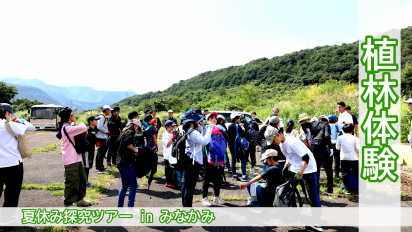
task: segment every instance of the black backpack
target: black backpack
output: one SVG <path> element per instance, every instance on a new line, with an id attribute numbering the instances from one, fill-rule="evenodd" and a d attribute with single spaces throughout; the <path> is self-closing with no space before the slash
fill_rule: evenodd
<path id="1" fill-rule="evenodd" d="M 72 141 L 68 135 L 65 129 L 65 127 L 63 127 L 63 130 L 66 136 L 75 149 L 77 154 L 82 154 L 86 152 L 87 151 L 89 146 L 89 142 L 87 141 L 86 137 L 83 133 L 75 136 L 74 135 L 75 145 Z"/>
<path id="2" fill-rule="evenodd" d="M 258 132 L 258 141 L 260 141 L 265 140 L 265 136 L 264 135 L 267 128 L 267 125 L 265 125 L 261 127 Z"/>
<path id="3" fill-rule="evenodd" d="M 307 128 L 310 129 L 310 137 L 311 147 L 312 151 L 317 147 L 322 144 L 323 141 L 325 141 L 325 126 L 326 124 L 322 122 L 306 122 L 301 124 L 302 128 L 305 133 L 307 133 Z"/>
<path id="4" fill-rule="evenodd" d="M 300 194 L 296 187 L 296 185 L 293 180 L 288 179 L 284 184 L 280 185 L 276 188 L 275 196 L 273 204 L 274 207 L 297 207 L 297 203 L 299 203 L 299 207 L 303 207 L 303 202 L 300 196 Z M 296 196 L 298 200 L 297 202 L 296 200 Z"/>
<path id="5" fill-rule="evenodd" d="M 187 133 L 182 134 L 178 132 L 177 136 L 173 142 L 172 147 L 172 151 L 171 156 L 177 159 L 177 163 L 175 164 L 170 164 L 170 167 L 177 171 L 183 171 L 194 161 L 184 153 L 186 153 L 186 142 L 188 135 L 194 131 L 194 129 L 190 129 Z"/>

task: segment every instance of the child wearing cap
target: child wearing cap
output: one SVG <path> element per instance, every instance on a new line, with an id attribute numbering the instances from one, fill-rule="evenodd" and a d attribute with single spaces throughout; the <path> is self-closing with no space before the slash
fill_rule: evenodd
<path id="1" fill-rule="evenodd" d="M 178 135 L 173 133 L 173 129 L 177 126 L 174 122 L 170 120 L 166 120 L 164 124 L 165 124 L 166 130 L 163 134 L 162 137 L 163 153 L 165 164 L 165 168 L 166 182 L 165 186 L 168 187 L 174 188 L 177 186 L 173 185 L 172 179 L 173 171 L 169 163 L 169 158 L 172 152 L 172 146 L 173 142 L 177 136 Z"/>
<path id="2" fill-rule="evenodd" d="M 280 145 L 280 147 L 287 160 L 286 164 L 284 168 L 283 173 L 288 176 L 293 176 L 297 180 L 303 180 L 307 189 L 311 203 L 311 207 L 320 207 L 320 199 L 318 194 L 317 171 L 317 164 L 312 152 L 310 150 L 301 140 L 293 136 L 286 136 L 280 133 L 276 133 L 273 139 L 273 144 Z"/>
<path id="3" fill-rule="evenodd" d="M 101 144 L 97 142 L 96 133 L 97 135 L 97 128 L 98 120 L 101 118 L 93 116 L 87 117 L 87 121 L 89 125 L 87 129 L 87 134 L 86 139 L 89 143 L 88 150 L 82 154 L 82 159 L 86 174 L 86 180 L 88 181 L 89 173 L 89 171 L 92 167 L 95 154 L 95 144 L 99 145 Z M 91 187 L 92 185 L 88 182 L 87 183 L 87 187 Z"/>
<path id="4" fill-rule="evenodd" d="M 241 185 L 240 188 L 241 190 L 247 188 L 249 193 L 251 197 L 248 199 L 248 203 L 245 205 L 242 204 L 242 206 L 253 206 L 272 207 L 277 187 L 285 182 L 285 178 L 282 174 L 283 167 L 278 163 L 278 152 L 273 149 L 267 149 L 263 155 L 261 160 L 269 166 L 269 168 L 259 175 L 260 174 L 255 173 L 256 177 L 248 182 Z M 255 183 L 262 179 L 266 180 L 266 184 L 263 188 L 259 183 Z"/>

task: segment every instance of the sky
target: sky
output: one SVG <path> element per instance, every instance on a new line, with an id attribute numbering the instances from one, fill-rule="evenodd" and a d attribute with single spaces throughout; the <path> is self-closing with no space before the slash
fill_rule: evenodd
<path id="1" fill-rule="evenodd" d="M 127 0 L 119 1 L 95 0 L 74 0 L 70 1 L 56 0 L 0 1 L 0 77 L 19 77 L 25 79 L 37 78 L 49 84 L 64 86 L 80 85 L 92 87 L 96 89 L 121 91 L 132 90 L 140 94 L 152 91 L 164 90 L 174 83 L 190 78 L 204 72 L 247 63 L 252 60 L 264 57 L 270 58 L 303 49 L 319 46 L 351 43 L 359 39 L 359 1 L 350 0 L 338 1 L 323 0 L 313 1 L 301 0 L 287 1 L 269 0 L 249 1 L 243 0 L 207 1 L 203 0 L 173 1 L 168 0 L 146 1 Z M 401 0 L 401 6 L 412 6 L 409 0 Z"/>

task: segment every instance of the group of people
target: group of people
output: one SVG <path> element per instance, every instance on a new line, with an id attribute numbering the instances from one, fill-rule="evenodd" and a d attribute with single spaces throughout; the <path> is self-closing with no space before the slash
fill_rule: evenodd
<path id="1" fill-rule="evenodd" d="M 252 112 L 252 119 L 248 119 L 241 113 L 231 113 L 229 127 L 225 117 L 214 112 L 195 110 L 190 110 L 180 117 L 180 123 L 173 116 L 173 110 L 168 110 L 168 117 L 162 122 L 165 127 L 161 142 L 165 164 L 166 187 L 181 188 L 182 206 L 191 208 L 193 201 L 193 194 L 197 181 L 202 180 L 202 205 L 225 204 L 220 194 L 225 169 L 232 173 L 232 179 L 244 182 L 239 189 L 247 188 L 251 196 L 246 206 L 272 206 L 276 187 L 290 179 L 304 183 L 308 193 L 312 207 L 320 207 L 319 192 L 319 174 L 322 166 L 325 170 L 327 177 L 327 189 L 324 194 L 333 195 L 333 158 L 335 165 L 334 169 L 336 179 L 342 173 L 346 193 L 350 195 L 349 171 L 353 170 L 358 178 L 358 165 L 359 141 L 357 137 L 357 118 L 349 113 L 351 109 L 342 102 L 338 102 L 335 114 L 310 118 L 305 112 L 299 115 L 300 130 L 296 130 L 293 119 L 287 119 L 285 125 L 279 115 L 280 108 L 275 107 L 272 114 L 264 122 L 256 117 L 256 112 Z M 156 115 L 156 110 L 146 110 L 141 120 L 141 114 L 135 111 L 129 112 L 127 121 L 120 118 L 120 107 L 103 106 L 101 114 L 87 118 L 87 126 L 81 122 L 75 125 L 76 117 L 70 108 L 66 107 L 59 112 L 60 119 L 57 138 L 61 139 L 62 159 L 65 171 L 64 207 L 73 207 L 80 205 L 91 205 L 84 198 L 86 194 L 86 188 L 92 185 L 88 182 L 89 172 L 95 159 L 98 174 L 105 173 L 104 161 L 106 157 L 107 166 L 117 165 L 123 185 L 119 192 L 118 207 L 123 207 L 126 191 L 129 190 L 128 207 L 134 206 L 137 183 L 134 167 L 135 157 L 142 153 L 141 148 L 148 147 L 152 153 L 157 155 L 158 147 L 158 135 L 162 123 Z M 5 205 L 17 206 L 23 174 L 22 160 L 17 149 L 17 142 L 7 131 L 5 125 L 13 115 L 12 106 L 5 104 L 0 104 L 0 137 L 8 139 L 9 143 L 0 143 L 0 172 L 17 172 L 12 177 L 20 180 L 11 182 L 0 174 L 0 185 L 7 184 Z M 172 156 L 173 145 L 182 136 L 186 136 L 186 144 L 185 155 L 192 161 L 182 170 L 174 170 L 171 165 L 177 161 Z M 16 136 L 35 129 L 31 124 L 23 120 L 16 120 L 10 124 Z M 83 134 L 89 144 L 85 152 L 79 154 L 75 147 L 76 136 Z M 263 173 L 256 173 L 254 168 L 256 164 L 256 152 L 260 148 L 263 165 Z M 213 184 L 213 202 L 208 200 L 208 189 Z M 250 179 L 247 174 L 247 162 L 251 163 L 250 173 L 254 178 Z M 237 173 L 236 162 L 241 162 L 240 169 L 241 174 Z M 256 184 L 262 179 L 267 180 L 264 185 Z M 95 146 L 99 147 L 95 158 Z"/>

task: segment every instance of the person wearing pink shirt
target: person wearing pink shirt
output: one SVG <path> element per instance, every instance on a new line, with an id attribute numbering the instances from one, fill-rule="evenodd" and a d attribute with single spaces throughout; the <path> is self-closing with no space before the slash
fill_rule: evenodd
<path id="1" fill-rule="evenodd" d="M 72 126 L 72 123 L 76 122 L 76 117 L 70 108 L 66 107 L 59 113 L 61 120 L 59 123 L 59 129 L 56 137 L 62 140 L 61 146 L 62 154 L 62 161 L 65 169 L 64 178 L 65 176 L 64 203 L 64 207 L 75 207 L 75 205 L 84 205 L 88 206 L 92 204 L 85 200 L 87 180 L 85 171 L 82 162 L 82 156 L 76 152 L 74 147 L 75 143 L 75 136 L 83 133 L 87 133 L 87 128 L 85 124 L 81 122 L 77 126 Z M 73 144 L 69 141 L 73 141 Z M 66 135 L 67 132 L 68 138 Z"/>

